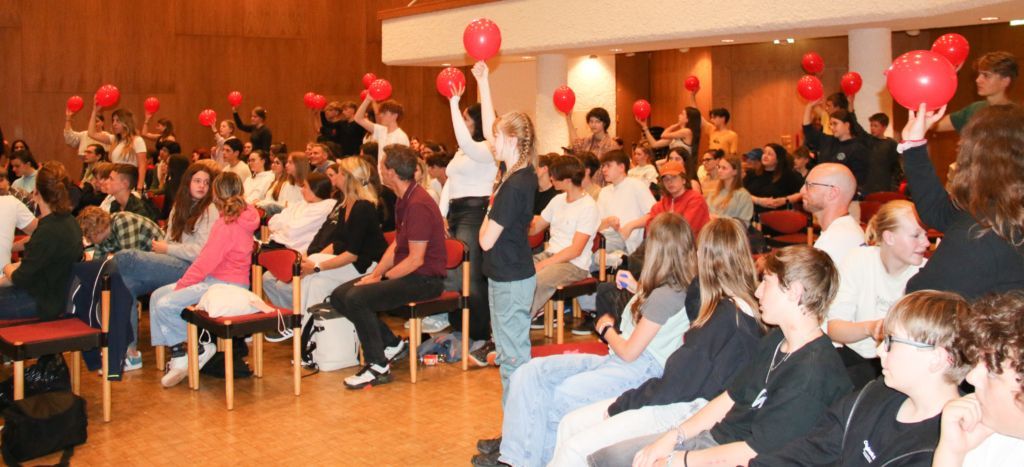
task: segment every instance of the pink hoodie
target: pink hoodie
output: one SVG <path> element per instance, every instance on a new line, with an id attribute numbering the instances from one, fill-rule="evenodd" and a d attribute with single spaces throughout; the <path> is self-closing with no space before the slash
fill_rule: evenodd
<path id="1" fill-rule="evenodd" d="M 223 217 L 218 218 L 211 229 L 207 242 L 203 247 L 197 258 L 177 283 L 174 290 L 179 290 L 201 282 L 209 277 L 237 284 L 249 285 L 250 279 L 250 270 L 254 239 L 253 234 L 259 223 L 259 213 L 249 204 L 236 220 L 230 224 L 226 223 Z"/>

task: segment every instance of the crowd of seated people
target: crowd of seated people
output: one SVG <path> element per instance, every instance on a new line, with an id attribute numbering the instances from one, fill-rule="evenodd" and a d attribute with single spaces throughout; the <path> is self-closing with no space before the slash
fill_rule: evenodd
<path id="1" fill-rule="evenodd" d="M 395 361 L 413 351 L 379 315 L 413 301 L 430 299 L 469 282 L 470 333 L 461 336 L 462 312 L 432 316 L 421 330 L 471 342 L 470 362 L 500 366 L 503 416 L 500 436 L 480 439 L 473 465 L 1008 465 L 1024 458 L 1024 109 L 1005 98 L 1019 71 L 1013 55 L 995 51 L 977 59 L 979 101 L 960 111 L 913 109 L 897 140 L 884 137 L 889 116 L 871 115 L 869 133 L 857 121 L 852 98 L 839 93 L 807 105 L 801 122 L 807 146 L 794 149 L 772 141 L 741 155 L 728 110 L 688 107 L 656 138 L 646 120 L 630 155 L 609 131 L 610 114 L 599 106 L 586 113 L 590 135 L 579 137 L 569 114 L 570 144 L 563 154 L 536 155 L 537 130 L 525 112 L 495 113 L 486 63 L 473 65 L 481 103 L 461 107 L 464 89 L 453 87 L 449 100 L 457 150 L 406 134 L 399 125 L 406 111 L 399 101 L 332 102 L 312 120 L 318 137 L 299 152 L 273 142 L 266 108 L 255 107 L 246 125 L 238 114 L 213 129 L 213 144 L 184 157 L 170 120 L 158 118 L 154 133 L 124 108 L 111 112 L 109 133 L 99 108 L 94 108 L 85 131 L 73 130 L 74 113 L 67 112 L 63 139 L 83 159 L 81 175 L 15 141 L 0 163 L 0 321 L 62 318 L 75 264 L 87 263 L 118 281 L 112 313 L 118 320 L 114 374 L 143 368 L 139 334 L 171 351 L 161 385 L 174 388 L 189 372 L 182 312 L 217 284 L 250 289 L 253 249 L 292 249 L 300 255 L 300 313 L 316 305 L 329 306 L 353 324 L 366 362 L 343 382 L 349 390 L 388 384 Z M 574 330 L 607 344 L 608 355 L 568 354 L 531 358 L 530 329 L 559 287 L 610 271 L 592 299 L 578 300 L 590 318 Z M 803 213 L 817 232 L 806 245 L 777 247 L 758 257 L 751 248 L 760 215 L 782 209 Z M 943 186 L 929 158 L 926 135 L 932 129 L 960 133 L 955 172 Z M 881 205 L 862 225 L 857 204 L 865 195 L 897 188 L 904 175 L 910 192 Z M 291 308 L 293 286 L 267 273 L 261 286 L 269 303 Z M 470 271 L 449 268 L 446 238 L 465 246 Z M 202 343 L 197 363 L 201 368 L 217 353 L 214 344 Z M 139 331 L 135 302 L 149 310 L 149 332 Z M 545 236 L 544 246 L 531 245 L 530 237 Z M 286 331 L 268 341 L 296 338 Z M 603 244 L 606 262 L 593 249 Z"/>

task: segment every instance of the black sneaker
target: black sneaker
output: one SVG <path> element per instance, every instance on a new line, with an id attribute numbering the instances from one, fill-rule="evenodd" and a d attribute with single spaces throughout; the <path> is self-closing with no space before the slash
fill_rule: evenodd
<path id="1" fill-rule="evenodd" d="M 579 335 L 584 336 L 591 335 L 595 329 L 596 320 L 594 316 L 588 312 L 584 312 L 584 316 L 582 320 L 578 320 L 574 325 L 571 331 L 573 335 Z"/>
<path id="2" fill-rule="evenodd" d="M 492 340 L 487 340 L 485 344 L 478 349 L 470 352 L 469 354 L 469 358 L 472 363 L 480 367 L 484 367 L 488 366 L 488 354 L 495 351 L 496 347 Z"/>
<path id="3" fill-rule="evenodd" d="M 362 368 L 359 372 L 344 379 L 344 385 L 349 389 L 361 389 L 368 386 L 375 386 L 390 383 L 392 379 L 389 366 L 382 367 L 375 364 L 368 364 Z"/>
<path id="4" fill-rule="evenodd" d="M 500 435 L 499 437 L 491 439 L 482 439 L 478 440 L 477 445 L 478 452 L 481 454 L 491 454 L 499 452 L 502 439 Z"/>
<path id="5" fill-rule="evenodd" d="M 544 329 L 544 313 L 542 312 L 531 320 L 530 329 L 535 330 Z"/>
<path id="6" fill-rule="evenodd" d="M 489 467 L 500 466 L 509 466 L 509 464 L 504 463 L 499 460 L 500 454 L 498 451 L 490 454 L 480 454 L 474 455 L 471 461 L 473 466 Z"/>

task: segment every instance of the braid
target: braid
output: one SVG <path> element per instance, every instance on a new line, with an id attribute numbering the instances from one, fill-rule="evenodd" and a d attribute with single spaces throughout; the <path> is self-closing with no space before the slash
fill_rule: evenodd
<path id="1" fill-rule="evenodd" d="M 503 123 L 515 131 L 508 133 L 515 134 L 518 138 L 517 152 L 519 153 L 519 158 L 515 164 L 507 169 L 501 181 L 506 180 L 516 171 L 533 163 L 535 147 L 535 141 L 534 128 L 532 122 L 527 115 L 518 112 L 514 112 L 505 115 L 502 119 Z"/>

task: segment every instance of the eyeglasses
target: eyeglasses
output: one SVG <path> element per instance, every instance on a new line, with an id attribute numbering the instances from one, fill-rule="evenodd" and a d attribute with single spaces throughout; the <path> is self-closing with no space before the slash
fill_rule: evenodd
<path id="1" fill-rule="evenodd" d="M 707 162 L 712 161 L 715 159 L 711 158 L 704 158 L 703 157 L 702 162 Z"/>
<path id="2" fill-rule="evenodd" d="M 835 185 L 833 184 L 819 183 L 815 182 L 805 181 L 804 186 L 815 186 L 830 187 L 835 187 Z"/>
<path id="3" fill-rule="evenodd" d="M 935 348 L 935 345 L 904 339 L 898 338 L 891 335 L 888 335 L 883 338 L 882 345 L 886 352 L 891 351 L 892 343 L 901 343 L 919 349 L 931 349 Z"/>

